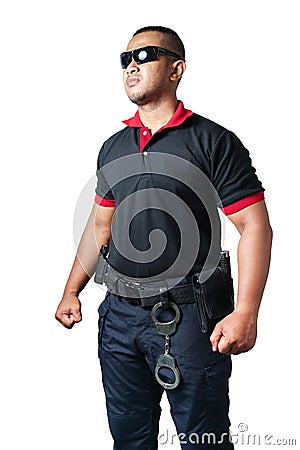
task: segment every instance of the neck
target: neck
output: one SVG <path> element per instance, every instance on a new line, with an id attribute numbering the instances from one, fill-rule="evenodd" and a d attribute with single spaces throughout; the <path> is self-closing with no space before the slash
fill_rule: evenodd
<path id="1" fill-rule="evenodd" d="M 139 106 L 139 112 L 140 118 L 142 122 L 151 132 L 153 134 L 162 127 L 167 124 L 173 115 L 176 110 L 178 105 L 178 101 L 176 97 L 169 99 L 165 101 L 154 104 L 153 103 Z"/>

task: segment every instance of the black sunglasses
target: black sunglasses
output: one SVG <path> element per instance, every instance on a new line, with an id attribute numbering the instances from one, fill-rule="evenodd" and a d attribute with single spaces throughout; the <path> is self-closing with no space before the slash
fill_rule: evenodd
<path id="1" fill-rule="evenodd" d="M 169 55 L 174 57 L 177 59 L 185 61 L 185 58 L 176 53 L 160 47 L 156 46 L 146 46 L 130 51 L 121 53 L 120 57 L 122 69 L 126 69 L 131 62 L 133 58 L 136 63 L 140 65 L 145 63 L 150 62 L 157 60 L 158 55 Z"/>

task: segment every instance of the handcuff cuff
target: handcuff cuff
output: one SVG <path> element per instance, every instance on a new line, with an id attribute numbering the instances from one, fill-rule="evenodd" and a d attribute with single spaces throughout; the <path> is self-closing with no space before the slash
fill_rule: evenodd
<path id="1" fill-rule="evenodd" d="M 180 316 L 180 311 L 178 307 L 175 303 L 171 302 L 167 302 L 167 308 L 171 307 L 175 312 L 175 317 L 171 321 L 165 322 L 160 322 L 156 317 L 156 313 L 159 308 L 166 308 L 161 300 L 153 306 L 151 313 L 151 317 L 154 322 L 158 333 L 165 336 L 165 352 L 158 357 L 157 363 L 155 369 L 155 376 L 157 381 L 166 389 L 175 389 L 179 385 L 181 378 L 180 372 L 176 364 L 174 357 L 170 353 L 170 336 L 175 333 Z M 170 369 L 173 373 L 175 379 L 173 383 L 169 383 L 164 381 L 160 378 L 159 372 L 161 368 L 165 368 Z"/>

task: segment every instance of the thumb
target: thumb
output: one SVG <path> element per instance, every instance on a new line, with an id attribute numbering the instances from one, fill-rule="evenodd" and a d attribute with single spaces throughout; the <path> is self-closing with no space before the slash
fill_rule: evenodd
<path id="1" fill-rule="evenodd" d="M 71 310 L 71 316 L 73 320 L 73 322 L 77 323 L 81 321 L 82 319 L 81 310 L 80 312 L 80 307 L 76 307 L 75 309 L 74 306 Z"/>
<path id="2" fill-rule="evenodd" d="M 210 337 L 210 340 L 212 345 L 212 349 L 214 352 L 217 351 L 219 342 L 223 335 L 222 329 L 220 325 L 216 325 Z"/>

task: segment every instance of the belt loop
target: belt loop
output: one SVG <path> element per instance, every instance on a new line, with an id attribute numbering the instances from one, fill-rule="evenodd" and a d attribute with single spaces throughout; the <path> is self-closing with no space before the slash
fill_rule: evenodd
<path id="1" fill-rule="evenodd" d="M 160 287 L 160 292 L 159 294 L 162 308 L 164 309 L 168 309 L 170 305 L 169 304 L 169 299 L 168 290 L 165 290 L 165 288 Z"/>

